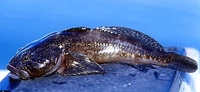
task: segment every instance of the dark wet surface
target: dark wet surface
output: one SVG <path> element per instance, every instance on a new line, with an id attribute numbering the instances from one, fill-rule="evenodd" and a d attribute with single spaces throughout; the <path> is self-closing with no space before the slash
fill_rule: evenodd
<path id="1" fill-rule="evenodd" d="M 8 88 L 11 88 L 7 90 L 11 90 L 14 92 L 20 92 L 18 91 L 27 92 L 33 92 L 31 91 L 38 92 L 44 91 L 48 92 L 52 91 L 53 92 L 61 92 L 65 90 L 69 92 L 75 92 L 73 91 L 80 92 L 106 92 L 110 91 L 127 92 L 143 92 L 148 90 L 150 92 L 160 91 L 164 92 L 168 92 L 170 89 L 174 79 L 175 71 L 170 69 L 153 66 L 155 68 L 149 69 L 148 69 L 144 72 L 127 65 L 121 64 L 111 63 L 113 64 L 102 64 L 101 66 L 105 69 L 106 73 L 107 74 L 95 74 L 91 75 L 75 76 L 60 76 L 56 74 L 51 76 L 40 78 L 39 78 L 28 80 L 21 81 L 6 79 L 11 81 Z M 146 67 L 144 66 L 139 66 L 142 67 Z M 4 81 L 5 83 L 5 78 Z"/>
<path id="2" fill-rule="evenodd" d="M 17 86 L 19 87 L 14 88 L 13 92 L 17 92 L 21 91 L 25 92 L 29 92 L 33 91 L 38 92 L 42 92 L 40 91 L 47 92 L 51 91 L 54 92 L 61 92 L 65 90 L 69 92 L 75 92 L 73 91 L 80 92 L 108 92 L 112 91 L 125 92 L 143 92 L 148 90 L 150 92 L 160 91 L 164 92 L 168 92 L 170 89 L 174 78 L 175 72 L 174 70 L 158 67 L 155 68 L 157 69 L 150 69 L 146 71 L 148 72 L 139 71 L 139 70 L 132 67 L 133 66 L 128 66 L 120 64 L 116 64 L 112 63 L 114 64 L 102 64 L 101 66 L 105 69 L 107 73 L 103 75 L 101 74 L 86 75 L 80 76 L 64 76 L 54 75 L 47 77 L 33 79 L 29 80 L 21 81 L 21 83 Z"/>

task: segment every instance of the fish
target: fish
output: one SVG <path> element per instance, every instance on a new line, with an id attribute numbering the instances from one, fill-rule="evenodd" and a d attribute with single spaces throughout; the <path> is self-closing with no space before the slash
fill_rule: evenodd
<path id="1" fill-rule="evenodd" d="M 197 62 L 189 57 L 178 54 L 174 52 L 169 52 L 165 51 L 164 47 L 153 38 L 139 31 L 129 28 L 117 26 L 101 26 L 93 29 L 86 27 L 77 27 L 71 28 L 56 32 L 53 32 L 41 38 L 30 43 L 19 49 L 15 55 L 10 60 L 6 67 L 10 72 L 9 77 L 13 79 L 17 79 L 24 80 L 37 78 L 41 77 L 45 77 L 54 74 L 58 74 L 64 76 L 70 76 L 90 74 L 104 74 L 105 70 L 101 66 L 100 64 L 107 63 L 126 63 L 130 65 L 154 65 L 190 73 L 195 72 L 198 68 Z"/>

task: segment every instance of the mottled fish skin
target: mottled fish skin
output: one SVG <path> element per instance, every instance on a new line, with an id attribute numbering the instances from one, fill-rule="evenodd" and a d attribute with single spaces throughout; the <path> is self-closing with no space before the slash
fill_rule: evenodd
<path id="1" fill-rule="evenodd" d="M 18 51 L 14 57 L 12 58 L 6 68 L 11 71 L 10 77 L 14 79 L 27 79 L 50 75 L 54 73 L 57 73 L 61 75 L 80 75 L 85 74 L 104 73 L 104 71 L 99 64 L 104 63 L 116 62 L 120 62 L 127 63 L 135 65 L 156 65 L 186 72 L 194 72 L 198 69 L 196 61 L 188 57 L 177 54 L 173 52 L 166 52 L 162 46 L 157 41 L 145 34 L 138 31 L 123 27 L 117 27 L 114 26 L 110 27 L 100 27 L 93 29 L 88 28 L 84 27 L 80 27 L 68 29 L 60 32 L 54 32 L 46 36 L 27 45 Z"/>
<path id="2" fill-rule="evenodd" d="M 156 40 L 145 34 L 140 32 L 139 31 L 124 27 L 112 26 L 111 27 L 107 26 L 103 26 L 101 27 L 95 28 L 98 29 L 101 31 L 107 32 L 112 34 L 116 34 L 130 37 L 133 39 L 137 39 L 142 43 L 148 46 L 148 47 L 153 49 L 154 50 L 162 52 L 166 52 L 162 45 L 156 41 Z M 125 30 L 127 31 L 124 31 Z"/>

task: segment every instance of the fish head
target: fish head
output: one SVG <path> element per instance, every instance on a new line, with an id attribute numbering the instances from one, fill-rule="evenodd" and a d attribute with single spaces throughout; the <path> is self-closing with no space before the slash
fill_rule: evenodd
<path id="1" fill-rule="evenodd" d="M 54 49 L 49 46 L 46 46 L 46 45 L 39 42 L 35 42 L 30 44 L 29 44 L 23 48 L 19 50 L 18 51 L 11 59 L 7 66 L 7 68 L 10 72 L 9 76 L 14 79 L 29 79 L 43 76 L 51 74 L 58 68 L 61 63 L 61 57 L 58 56 L 58 53 L 55 51 L 59 49 Z"/>

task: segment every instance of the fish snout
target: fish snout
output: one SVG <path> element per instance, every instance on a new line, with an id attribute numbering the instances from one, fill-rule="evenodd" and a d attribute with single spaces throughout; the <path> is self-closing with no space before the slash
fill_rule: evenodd
<path id="1" fill-rule="evenodd" d="M 25 79 L 23 80 L 28 79 L 30 78 L 30 75 L 27 71 L 18 69 L 13 66 L 9 64 L 8 63 L 7 68 L 10 72 L 9 77 L 13 79 Z"/>

